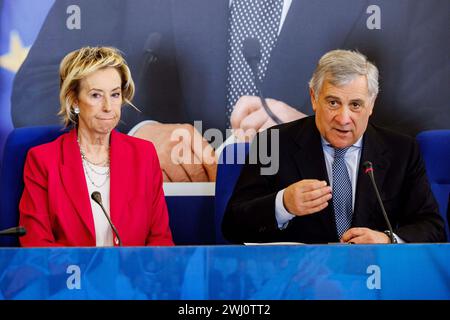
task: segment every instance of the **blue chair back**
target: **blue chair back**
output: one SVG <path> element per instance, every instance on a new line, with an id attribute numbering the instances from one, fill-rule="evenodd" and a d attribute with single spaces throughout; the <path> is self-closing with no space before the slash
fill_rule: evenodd
<path id="1" fill-rule="evenodd" d="M 448 240 L 450 242 L 449 222 L 447 216 L 447 208 L 449 200 L 450 190 L 450 130 L 430 130 L 419 133 L 416 138 L 419 144 L 424 160 L 428 176 L 433 193 L 439 205 L 440 212 L 445 221 L 445 223 Z"/>
<path id="2" fill-rule="evenodd" d="M 27 152 L 31 148 L 38 145 L 49 142 L 55 139 L 64 132 L 61 126 L 38 126 L 34 127 L 27 127 L 15 129 L 9 134 L 5 145 L 0 177 L 0 229 L 4 229 L 18 225 L 19 215 L 18 206 L 22 193 L 24 185 L 23 180 L 23 170 Z M 0 246 L 18 246 L 18 239 L 11 237 L 2 237 L 0 240 Z"/>
<path id="3" fill-rule="evenodd" d="M 449 192 L 449 196 L 447 208 L 447 219 L 449 230 L 450 228 L 450 194 Z M 450 236 L 448 236 L 449 237 L 450 239 Z M 450 243 L 450 240 L 449 241 Z"/>
<path id="4" fill-rule="evenodd" d="M 215 224 L 216 244 L 226 244 L 228 243 L 223 237 L 221 229 L 221 224 L 226 207 L 234 189 L 236 183 L 246 159 L 247 154 L 249 150 L 249 143 L 236 143 L 227 145 L 223 150 L 219 158 L 216 180 L 215 199 Z"/>
<path id="5" fill-rule="evenodd" d="M 214 217 L 213 213 L 214 203 L 214 196 L 191 196 L 179 195 L 165 196 L 169 214 L 169 221 L 174 243 L 177 245 L 211 245 L 215 244 L 215 230 L 211 227 L 214 223 Z"/>

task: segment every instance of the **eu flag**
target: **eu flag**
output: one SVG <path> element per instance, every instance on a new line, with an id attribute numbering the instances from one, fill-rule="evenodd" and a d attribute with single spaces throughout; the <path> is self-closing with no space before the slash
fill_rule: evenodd
<path id="1" fill-rule="evenodd" d="M 50 8 L 53 4 L 55 0 L 0 0 L 0 164 L 3 157 L 3 149 L 6 138 L 8 134 L 13 128 L 10 111 L 10 102 L 13 80 L 16 73 L 25 59 L 30 48 L 37 36 L 43 22 Z"/>

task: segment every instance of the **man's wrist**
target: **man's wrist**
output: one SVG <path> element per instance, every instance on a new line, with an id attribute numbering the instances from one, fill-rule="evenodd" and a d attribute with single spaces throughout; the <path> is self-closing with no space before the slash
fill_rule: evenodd
<path id="1" fill-rule="evenodd" d="M 277 194 L 275 202 L 275 215 L 278 226 L 278 228 L 282 230 L 286 228 L 290 220 L 294 217 L 285 207 L 283 201 L 284 193 L 285 189 L 281 190 Z"/>

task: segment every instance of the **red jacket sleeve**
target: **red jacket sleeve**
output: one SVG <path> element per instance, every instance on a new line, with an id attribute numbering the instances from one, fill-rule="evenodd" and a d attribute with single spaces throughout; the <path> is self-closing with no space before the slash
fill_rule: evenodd
<path id="1" fill-rule="evenodd" d="M 35 150 L 31 149 L 27 156 L 24 169 L 24 190 L 19 204 L 20 220 L 20 224 L 26 228 L 27 234 L 19 239 L 22 247 L 38 247 L 63 246 L 55 241 L 52 231 L 49 212 L 48 193 L 48 171 L 44 163 Z"/>

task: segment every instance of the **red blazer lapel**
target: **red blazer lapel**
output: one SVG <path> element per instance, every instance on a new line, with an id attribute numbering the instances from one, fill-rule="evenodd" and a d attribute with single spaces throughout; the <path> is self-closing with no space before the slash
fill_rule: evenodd
<path id="1" fill-rule="evenodd" d="M 62 158 L 60 164 L 60 170 L 62 183 L 69 197 L 72 204 L 80 216 L 82 222 L 88 230 L 93 242 L 95 243 L 95 232 L 91 205 L 82 164 L 80 151 L 77 141 L 77 133 L 76 129 L 72 129 L 62 142 Z"/>
<path id="2" fill-rule="evenodd" d="M 129 198 L 128 193 L 133 187 L 129 185 L 130 177 L 133 173 L 134 164 L 130 156 L 130 150 L 127 150 L 128 145 L 124 143 L 122 135 L 114 130 L 111 132 L 110 153 L 110 213 L 111 219 L 118 229 L 120 230 L 120 228 L 116 226 L 121 224 L 121 218 L 127 210 L 126 206 Z"/>

